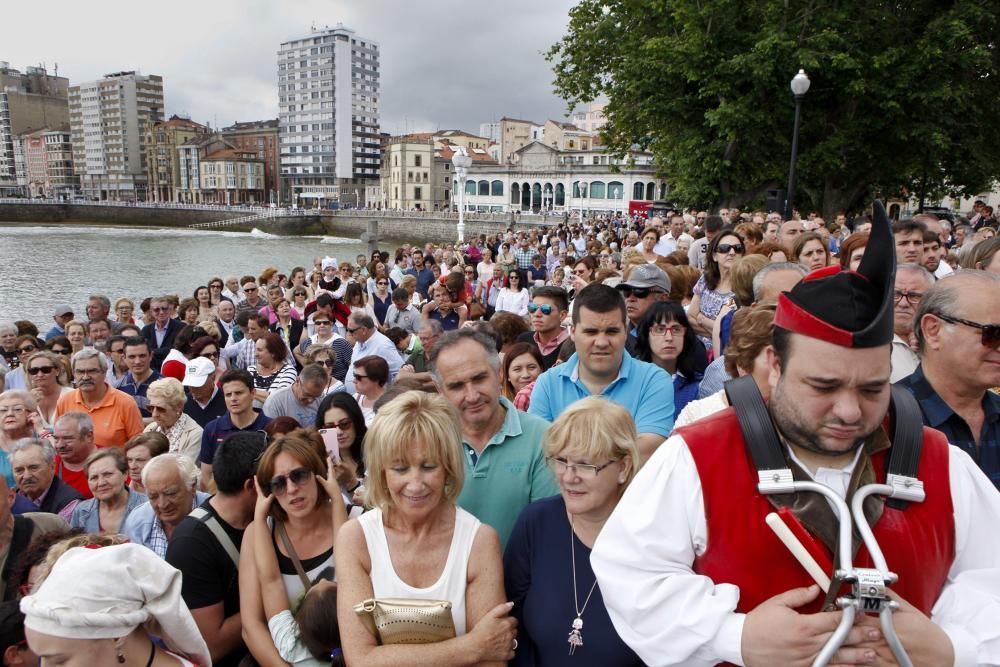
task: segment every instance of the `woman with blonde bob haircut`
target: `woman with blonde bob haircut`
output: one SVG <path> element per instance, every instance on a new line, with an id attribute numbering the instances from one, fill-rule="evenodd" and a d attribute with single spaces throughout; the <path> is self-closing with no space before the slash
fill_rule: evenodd
<path id="1" fill-rule="evenodd" d="M 364 440 L 365 462 L 368 473 L 367 498 L 374 509 L 346 523 L 337 535 L 338 613 L 342 645 L 346 659 L 353 666 L 400 664 L 446 667 L 471 664 L 503 664 L 515 655 L 515 622 L 509 617 L 510 605 L 504 601 L 503 576 L 498 533 L 455 504 L 462 487 L 464 467 L 460 423 L 456 409 L 441 396 L 411 390 L 389 401 L 379 412 Z M 380 645 L 354 611 L 354 605 L 371 598 L 400 598 L 450 601 L 456 637 L 444 641 L 418 645 Z"/>
<path id="2" fill-rule="evenodd" d="M 614 665 L 618 667 L 638 667 L 644 664 L 618 635 L 611 622 L 590 563 L 591 550 L 603 526 L 637 472 L 638 438 L 634 421 L 625 408 L 603 397 L 588 397 L 575 402 L 560 414 L 545 435 L 543 446 L 546 459 L 559 484 L 560 494 L 531 503 L 520 514 L 503 557 L 507 598 L 515 603 L 513 613 L 519 624 L 519 644 L 512 665 L 566 664 L 568 630 L 570 654 L 582 665 Z"/>

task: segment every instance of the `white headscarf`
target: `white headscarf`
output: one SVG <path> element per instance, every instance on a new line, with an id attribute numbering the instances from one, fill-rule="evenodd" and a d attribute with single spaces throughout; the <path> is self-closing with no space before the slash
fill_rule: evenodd
<path id="1" fill-rule="evenodd" d="M 143 545 L 127 543 L 98 549 L 82 547 L 70 549 L 57 560 L 50 573 L 34 593 L 21 600 L 20 607 L 25 616 L 25 626 L 35 631 L 57 637 L 75 639 L 112 639 L 126 636 L 143 623 L 151 634 L 161 638 L 171 650 L 185 655 L 201 665 L 210 666 L 211 660 L 208 649 L 189 610 L 181 597 L 182 574 Z"/>
<path id="2" fill-rule="evenodd" d="M 336 258 L 331 257 L 327 256 L 322 259 L 321 269 L 325 271 L 329 267 L 337 268 L 338 264 Z"/>

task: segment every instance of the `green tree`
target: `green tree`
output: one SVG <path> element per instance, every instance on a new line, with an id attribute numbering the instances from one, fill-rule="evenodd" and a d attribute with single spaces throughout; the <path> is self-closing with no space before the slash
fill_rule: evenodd
<path id="1" fill-rule="evenodd" d="M 767 189 L 786 186 L 794 111 L 789 82 L 798 69 L 804 68 L 813 83 L 803 101 L 797 170 L 797 205 L 831 215 L 840 210 L 856 210 L 875 193 L 887 198 L 920 192 L 972 195 L 989 187 L 1000 174 L 997 157 L 1000 146 L 1000 61 L 995 40 L 1000 33 L 1000 4 L 994 0 L 918 0 L 910 2 L 851 0 L 584 0 L 570 11 L 568 34 L 547 53 L 556 73 L 555 88 L 571 107 L 606 96 L 604 142 L 617 156 L 625 156 L 634 144 L 651 151 L 678 204 L 758 205 Z"/>

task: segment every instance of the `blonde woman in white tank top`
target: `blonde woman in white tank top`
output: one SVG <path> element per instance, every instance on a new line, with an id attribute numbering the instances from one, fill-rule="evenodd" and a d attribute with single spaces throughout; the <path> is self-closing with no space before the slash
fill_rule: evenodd
<path id="1" fill-rule="evenodd" d="M 349 522 L 339 531 L 334 551 L 338 576 L 338 618 L 344 655 L 352 666 L 407 664 L 446 667 L 473 663 L 500 665 L 513 658 L 517 624 L 509 615 L 510 605 L 505 602 L 499 540 L 495 531 L 455 504 L 464 478 L 460 428 L 456 411 L 442 396 L 411 390 L 385 405 L 367 433 L 365 455 L 368 472 L 367 501 L 376 508 Z M 354 612 L 353 606 L 373 596 L 451 601 L 457 637 L 437 644 L 379 646 Z"/>

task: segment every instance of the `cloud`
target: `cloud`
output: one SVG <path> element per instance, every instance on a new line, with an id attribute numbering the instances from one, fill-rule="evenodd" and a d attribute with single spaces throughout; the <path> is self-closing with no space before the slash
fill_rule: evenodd
<path id="1" fill-rule="evenodd" d="M 185 114 L 198 121 L 220 124 L 277 117 L 277 51 L 281 42 L 308 34 L 311 26 L 334 25 L 339 22 L 380 44 L 382 84 L 381 127 L 389 133 L 454 128 L 478 131 L 478 125 L 505 115 L 542 121 L 565 116 L 565 103 L 552 93 L 553 70 L 542 54 L 565 33 L 572 0 L 180 0 L 167 4 L 145 0 L 56 0 L 46 3 L 45 15 L 55 20 L 39 23 L 38 6 L 22 1 L 4 9 L 5 26 L 26 26 L 24 30 L 6 30 L 0 57 L 19 69 L 44 62 L 74 83 L 96 79 L 109 72 L 132 70 L 163 75 L 167 112 Z"/>

